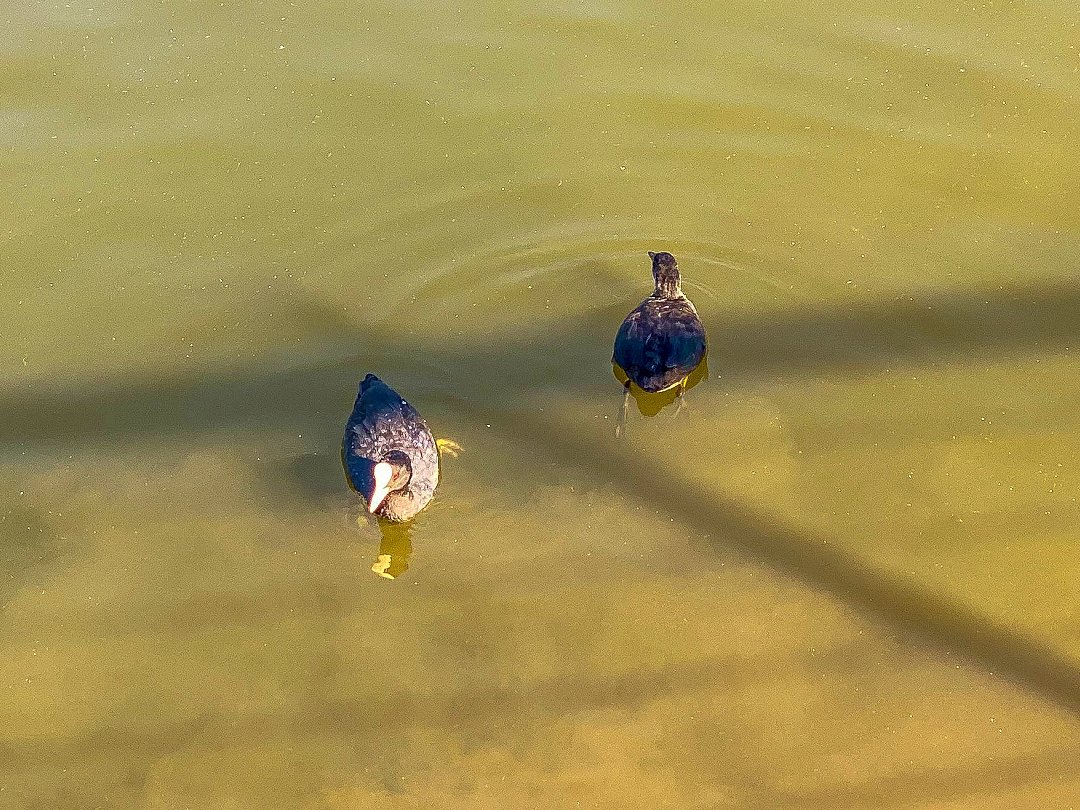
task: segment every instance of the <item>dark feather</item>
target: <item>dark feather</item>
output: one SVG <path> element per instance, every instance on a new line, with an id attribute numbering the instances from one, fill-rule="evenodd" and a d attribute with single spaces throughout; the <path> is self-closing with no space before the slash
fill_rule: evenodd
<path id="1" fill-rule="evenodd" d="M 670 387 L 686 377 L 700 364 L 706 353 L 706 338 L 704 328 L 691 302 L 680 294 L 674 296 L 653 294 L 627 316 L 616 335 L 613 359 L 626 373 L 630 380 L 645 391 L 654 392 Z"/>

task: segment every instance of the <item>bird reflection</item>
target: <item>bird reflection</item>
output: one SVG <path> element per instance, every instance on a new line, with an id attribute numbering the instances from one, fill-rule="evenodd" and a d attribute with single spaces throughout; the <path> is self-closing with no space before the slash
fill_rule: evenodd
<path id="1" fill-rule="evenodd" d="M 381 531 L 381 537 L 377 561 L 371 567 L 372 572 L 383 578 L 390 579 L 395 579 L 407 570 L 412 550 L 411 533 L 411 523 L 394 523 L 379 519 L 378 524 Z"/>
<path id="2" fill-rule="evenodd" d="M 646 417 L 652 417 L 657 415 L 666 407 L 678 401 L 681 410 L 684 392 L 695 386 L 702 381 L 708 378 L 708 359 L 707 357 L 687 376 L 685 385 L 676 386 L 660 392 L 654 393 L 647 392 L 635 385 L 629 385 L 629 393 L 636 403 L 639 413 Z M 628 379 L 626 372 L 616 363 L 612 363 L 613 376 L 625 387 Z M 625 418 L 621 414 L 620 419 Z"/>

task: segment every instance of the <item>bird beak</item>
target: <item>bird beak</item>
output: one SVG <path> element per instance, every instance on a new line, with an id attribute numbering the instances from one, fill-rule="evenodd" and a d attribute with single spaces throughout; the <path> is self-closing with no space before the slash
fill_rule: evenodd
<path id="1" fill-rule="evenodd" d="M 389 489 L 385 488 L 377 488 L 373 493 L 369 505 L 369 513 L 375 513 L 382 502 L 389 493 Z"/>
<path id="2" fill-rule="evenodd" d="M 393 469 L 390 464 L 383 462 L 376 464 L 373 470 L 374 485 L 369 503 L 369 513 L 374 513 L 379 507 L 383 501 L 390 492 L 388 485 L 393 475 Z"/>
<path id="3" fill-rule="evenodd" d="M 651 260 L 655 260 L 657 254 L 651 251 L 648 251 L 648 254 Z"/>

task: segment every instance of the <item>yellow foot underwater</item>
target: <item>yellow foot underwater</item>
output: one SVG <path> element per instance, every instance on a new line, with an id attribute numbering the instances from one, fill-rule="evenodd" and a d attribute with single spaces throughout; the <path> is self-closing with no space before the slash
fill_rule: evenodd
<path id="1" fill-rule="evenodd" d="M 442 438 L 436 440 L 436 444 L 440 454 L 445 454 L 453 458 L 457 458 L 461 452 L 464 452 L 462 446 L 452 439 Z"/>

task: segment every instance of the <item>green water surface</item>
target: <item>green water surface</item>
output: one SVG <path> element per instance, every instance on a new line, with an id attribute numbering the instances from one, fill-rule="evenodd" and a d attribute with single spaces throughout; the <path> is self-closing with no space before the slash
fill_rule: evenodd
<path id="1" fill-rule="evenodd" d="M 657 4 L 600 0 L 491 3 L 16 0 L 0 12 L 0 808 L 763 808 L 1066 808 L 1080 805 L 1080 409 L 1080 20 L 1074 3 L 752 2 Z M 338 445 L 359 379 L 379 373 L 465 452 L 445 462 L 437 501 L 407 528 L 368 523 L 341 472 Z M 610 371 L 611 341 L 622 318 L 650 289 L 648 249 L 674 252 L 710 337 L 709 376 L 687 393 L 687 409 L 632 407 L 626 440 L 613 439 L 622 390 Z"/>

